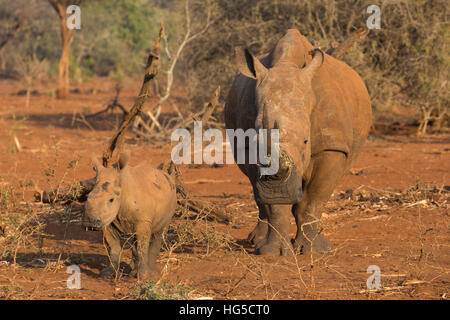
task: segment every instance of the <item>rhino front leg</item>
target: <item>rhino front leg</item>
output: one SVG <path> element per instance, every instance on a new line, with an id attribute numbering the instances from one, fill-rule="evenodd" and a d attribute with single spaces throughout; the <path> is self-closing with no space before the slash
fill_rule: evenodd
<path id="1" fill-rule="evenodd" d="M 256 200 L 255 196 L 255 200 L 259 210 L 259 220 L 253 231 L 249 234 L 247 239 L 249 242 L 257 247 L 263 244 L 267 238 L 268 230 L 268 217 L 267 206 L 264 205 Z M 258 176 L 258 170 L 257 166 L 253 165 L 239 165 L 240 169 L 246 174 L 251 182 L 253 187 L 254 194 L 256 189 L 255 182 Z"/>
<path id="2" fill-rule="evenodd" d="M 149 223 L 140 223 L 136 229 L 136 246 L 137 264 L 136 269 L 137 267 L 137 272 L 138 280 L 141 281 L 147 280 L 150 277 L 151 271 L 148 265 L 148 259 L 149 245 L 151 234 L 151 227 Z"/>
<path id="3" fill-rule="evenodd" d="M 289 255 L 291 249 L 291 245 L 289 239 L 289 230 L 291 214 L 290 211 L 292 205 L 264 205 L 266 211 L 268 215 L 267 221 L 268 229 L 265 239 L 260 244 L 255 247 L 255 253 L 263 255 L 271 254 L 274 255 Z"/>
<path id="4" fill-rule="evenodd" d="M 136 240 L 131 247 L 132 255 L 132 261 L 130 267 L 131 265 L 131 271 L 129 275 L 135 277 L 137 276 L 137 274 L 138 258 L 137 249 Z"/>
<path id="5" fill-rule="evenodd" d="M 152 237 L 149 248 L 148 257 L 148 265 L 150 270 L 152 274 L 159 274 L 159 270 L 157 266 L 157 257 L 160 251 L 162 240 L 162 232 L 158 232 L 158 233 L 152 235 Z"/>
<path id="6" fill-rule="evenodd" d="M 300 250 L 304 253 L 311 250 L 311 243 L 313 253 L 324 254 L 330 252 L 330 245 L 324 236 L 319 233 L 319 222 L 322 214 L 322 210 L 345 171 L 348 165 L 346 155 L 340 152 L 328 151 L 321 153 L 314 158 L 312 163 L 313 169 L 310 180 L 305 187 L 301 203 L 293 207 L 293 212 L 297 226 L 297 233 L 294 242 L 294 248 Z"/>
<path id="7" fill-rule="evenodd" d="M 101 276 L 108 277 L 115 276 L 118 270 L 120 263 L 120 254 L 121 252 L 120 237 L 117 231 L 110 224 L 103 230 L 103 236 L 108 250 L 110 265 L 102 270 L 100 273 Z"/>
<path id="8" fill-rule="evenodd" d="M 259 220 L 257 224 L 253 230 L 248 236 L 248 241 L 252 244 L 258 247 L 260 245 L 266 240 L 268 231 L 268 216 L 266 207 L 262 204 L 257 202 L 257 204 L 259 211 Z"/>

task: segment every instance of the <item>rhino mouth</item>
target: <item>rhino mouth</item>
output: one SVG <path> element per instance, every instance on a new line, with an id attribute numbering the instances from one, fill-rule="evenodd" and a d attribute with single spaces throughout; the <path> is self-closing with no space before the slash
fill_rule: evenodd
<path id="1" fill-rule="evenodd" d="M 255 195 L 256 200 L 264 204 L 294 204 L 300 202 L 302 199 L 302 182 L 296 171 L 295 166 L 290 158 L 284 153 L 280 151 L 279 168 L 278 173 L 274 175 L 268 175 L 260 176 L 256 181 Z"/>
<path id="2" fill-rule="evenodd" d="M 102 230 L 102 223 L 100 220 L 96 220 L 89 218 L 84 212 L 82 220 L 82 226 L 88 231 L 98 231 Z"/>
<path id="3" fill-rule="evenodd" d="M 299 203 L 302 199 L 302 180 L 297 173 L 294 163 L 288 154 L 281 149 L 278 143 L 274 146 L 272 146 L 271 140 L 272 139 L 267 139 L 267 149 L 268 157 L 271 158 L 272 151 L 272 147 L 276 150 L 278 165 L 278 172 L 273 175 L 261 175 L 256 179 L 255 196 L 255 200 L 263 204 L 292 204 Z M 262 128 L 269 131 L 270 137 L 272 129 L 279 130 L 279 123 L 275 120 L 273 124 L 273 128 L 269 125 L 269 121 L 266 104 L 263 106 L 262 123 Z M 270 166 L 270 162 L 266 164 L 257 163 L 259 168 L 263 167 Z"/>
<path id="4" fill-rule="evenodd" d="M 83 220 L 82 225 L 87 231 L 98 231 L 102 230 L 102 226 L 101 223 L 98 223 L 90 221 L 84 221 Z"/>

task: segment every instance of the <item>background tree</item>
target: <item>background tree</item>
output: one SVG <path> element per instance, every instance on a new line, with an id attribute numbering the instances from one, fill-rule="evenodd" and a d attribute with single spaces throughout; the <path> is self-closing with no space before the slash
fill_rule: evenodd
<path id="1" fill-rule="evenodd" d="M 67 28 L 66 21 L 66 11 L 68 6 L 73 5 L 79 5 L 81 2 L 81 0 L 48 0 L 58 15 L 59 16 L 61 35 L 61 43 L 62 49 L 59 63 L 58 74 L 58 80 L 57 99 L 63 99 L 67 97 L 69 92 L 69 62 L 70 46 L 73 40 L 73 30 Z"/>

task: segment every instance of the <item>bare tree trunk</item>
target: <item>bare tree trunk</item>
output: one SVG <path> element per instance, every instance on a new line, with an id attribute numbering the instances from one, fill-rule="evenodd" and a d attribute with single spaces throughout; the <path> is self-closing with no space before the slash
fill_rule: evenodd
<path id="1" fill-rule="evenodd" d="M 69 64 L 70 46 L 72 42 L 73 38 L 73 34 L 72 30 L 67 28 L 66 23 L 66 12 L 68 4 L 63 0 L 48 0 L 58 14 L 60 20 L 61 36 L 61 40 L 62 50 L 59 64 L 58 73 L 58 86 L 56 94 L 58 99 L 64 99 L 68 97 L 69 93 Z"/>

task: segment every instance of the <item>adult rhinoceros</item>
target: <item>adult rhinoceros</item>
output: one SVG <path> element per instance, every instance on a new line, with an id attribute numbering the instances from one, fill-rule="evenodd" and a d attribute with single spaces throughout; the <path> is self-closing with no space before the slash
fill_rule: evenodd
<path id="1" fill-rule="evenodd" d="M 230 129 L 279 129 L 279 168 L 276 175 L 260 175 L 261 164 L 239 164 L 240 169 L 250 179 L 259 211 L 259 221 L 248 239 L 255 244 L 255 253 L 287 255 L 291 251 L 289 237 L 290 215 L 294 215 L 297 227 L 296 237 L 292 242 L 295 250 L 303 251 L 312 249 L 316 253 L 328 253 L 331 246 L 318 229 L 322 210 L 340 179 L 349 168 L 361 150 L 367 137 L 371 123 L 371 105 L 368 92 L 362 79 L 351 67 L 316 48 L 297 30 L 291 28 L 278 42 L 271 52 L 259 59 L 242 47 L 236 48 L 236 61 L 240 72 L 235 78 L 226 102 L 225 113 L 226 126 Z"/>

